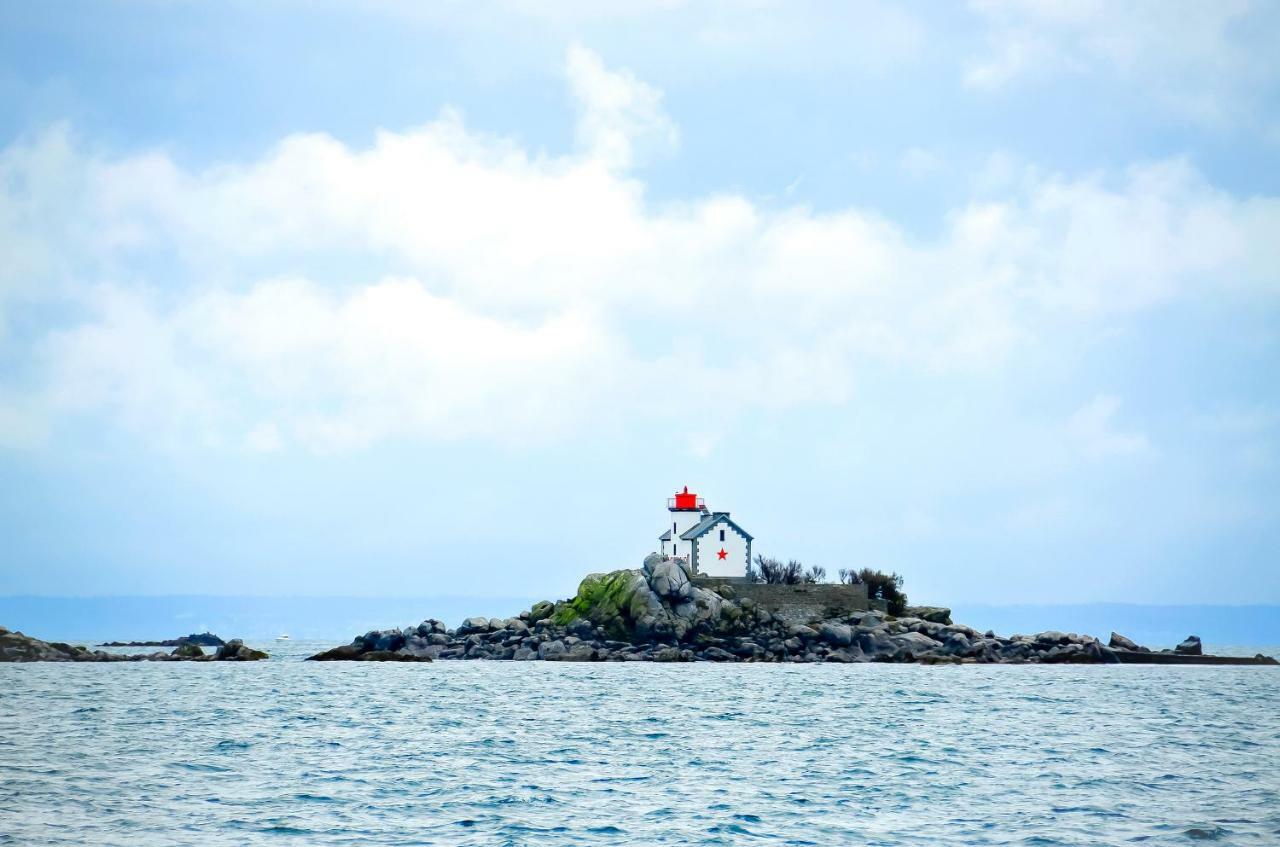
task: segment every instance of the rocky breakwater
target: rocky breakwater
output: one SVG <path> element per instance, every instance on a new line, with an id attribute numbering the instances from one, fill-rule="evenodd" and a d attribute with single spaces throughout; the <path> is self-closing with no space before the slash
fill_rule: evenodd
<path id="1" fill-rule="evenodd" d="M 684 563 L 651 555 L 640 569 L 590 575 L 583 580 L 574 598 L 554 603 L 543 602 L 511 619 L 469 618 L 454 630 L 433 619 L 402 630 L 370 631 L 347 644 L 310 657 L 318 661 L 418 661 L 461 659 L 576 661 L 864 662 L 983 663 L 1115 663 L 1125 661 L 1120 652 L 1090 636 L 1052 631 L 1006 638 L 951 623 L 946 609 L 922 608 L 896 618 L 873 610 L 798 624 L 785 622 L 748 598 L 738 598 L 731 584 L 716 585 L 714 590 L 696 585 Z"/>
<path id="2" fill-rule="evenodd" d="M 61 642 L 48 642 L 0 627 L 0 662 L 117 662 L 140 661 L 253 661 L 269 658 L 267 653 L 245 646 L 241 640 L 234 639 L 219 646 L 214 654 L 208 654 L 197 644 L 181 644 L 170 653 L 156 652 L 148 654 L 116 654 Z"/>

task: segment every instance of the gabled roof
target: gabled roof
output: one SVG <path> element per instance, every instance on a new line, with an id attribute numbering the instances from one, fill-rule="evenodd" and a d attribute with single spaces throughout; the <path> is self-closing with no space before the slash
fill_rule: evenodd
<path id="1" fill-rule="evenodd" d="M 671 530 L 667 530 L 658 537 L 658 541 L 670 541 L 672 533 Z"/>
<path id="2" fill-rule="evenodd" d="M 729 512 L 715 512 L 702 519 L 699 523 L 680 535 L 681 540 L 694 540 L 722 522 L 727 524 L 749 541 L 754 540 L 752 536 L 729 518 Z"/>

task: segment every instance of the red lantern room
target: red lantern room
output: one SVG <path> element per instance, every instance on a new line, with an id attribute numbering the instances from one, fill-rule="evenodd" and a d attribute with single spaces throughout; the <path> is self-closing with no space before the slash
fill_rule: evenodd
<path id="1" fill-rule="evenodd" d="M 668 499 L 668 507 L 670 511 L 701 511 L 705 509 L 705 502 L 704 498 L 699 497 L 689 491 L 686 485 L 681 492 L 677 492 L 674 497 Z"/>

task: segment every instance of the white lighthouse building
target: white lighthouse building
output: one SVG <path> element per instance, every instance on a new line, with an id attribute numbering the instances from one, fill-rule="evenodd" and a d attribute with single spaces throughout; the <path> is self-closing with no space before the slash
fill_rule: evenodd
<path id="1" fill-rule="evenodd" d="M 667 501 L 668 524 L 659 538 L 661 554 L 688 560 L 695 574 L 719 577 L 745 577 L 751 554 L 752 536 L 731 520 L 729 512 L 711 512 L 706 507 L 704 499 L 689 492 L 687 486 Z"/>

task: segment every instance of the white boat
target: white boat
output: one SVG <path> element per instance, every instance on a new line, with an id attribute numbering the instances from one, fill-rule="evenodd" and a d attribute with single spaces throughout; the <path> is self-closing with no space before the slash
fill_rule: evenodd
<path id="1" fill-rule="evenodd" d="M 277 638 L 276 640 L 289 640 L 290 636 L 287 634 L 280 634 Z"/>

